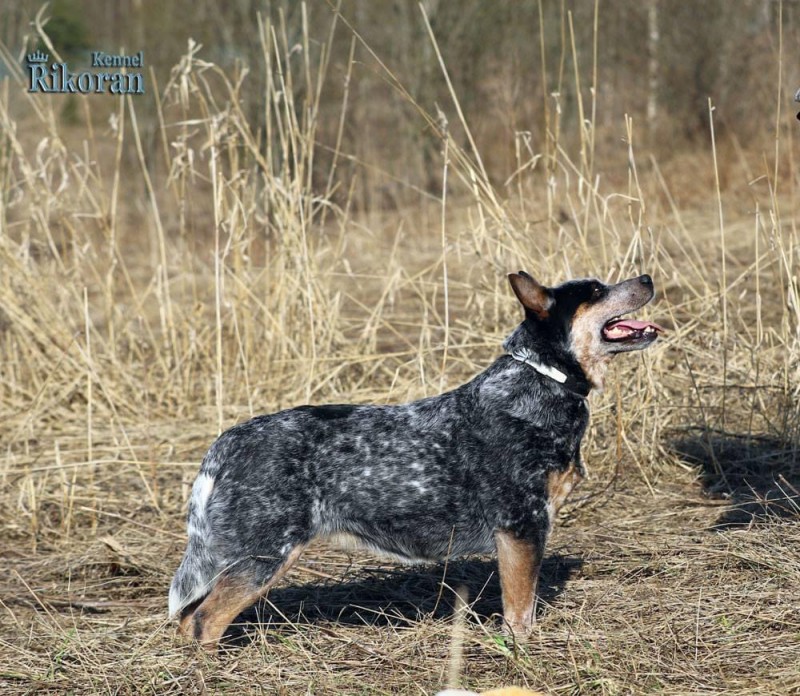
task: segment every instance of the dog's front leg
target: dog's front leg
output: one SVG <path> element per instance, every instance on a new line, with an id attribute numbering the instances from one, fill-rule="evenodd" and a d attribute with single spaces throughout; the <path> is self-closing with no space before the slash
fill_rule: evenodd
<path id="1" fill-rule="evenodd" d="M 531 538 L 523 538 L 508 530 L 496 530 L 495 537 L 502 594 L 503 611 L 505 622 L 514 634 L 525 635 L 530 631 L 535 620 L 536 589 L 547 538 L 547 531 L 534 533 Z"/>

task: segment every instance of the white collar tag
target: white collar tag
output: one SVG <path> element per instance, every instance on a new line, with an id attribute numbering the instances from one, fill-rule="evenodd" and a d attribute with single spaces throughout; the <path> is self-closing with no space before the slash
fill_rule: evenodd
<path id="1" fill-rule="evenodd" d="M 561 371 L 554 367 L 543 364 L 533 359 L 533 354 L 525 348 L 521 349 L 516 349 L 510 353 L 511 357 L 518 361 L 528 365 L 541 374 L 548 377 L 563 385 L 567 380 L 567 375 Z"/>

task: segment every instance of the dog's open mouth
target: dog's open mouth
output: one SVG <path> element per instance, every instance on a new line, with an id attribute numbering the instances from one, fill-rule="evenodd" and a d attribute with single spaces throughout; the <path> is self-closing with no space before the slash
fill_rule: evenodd
<path id="1" fill-rule="evenodd" d="M 659 333 L 664 331 L 664 328 L 655 323 L 632 319 L 624 319 L 619 317 L 615 317 L 609 321 L 603 326 L 602 333 L 603 339 L 610 342 L 628 342 L 651 341 L 656 339 Z"/>

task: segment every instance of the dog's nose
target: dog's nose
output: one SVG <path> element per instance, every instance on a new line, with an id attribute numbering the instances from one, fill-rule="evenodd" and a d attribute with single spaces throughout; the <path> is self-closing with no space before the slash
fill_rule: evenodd
<path id="1" fill-rule="evenodd" d="M 639 280 L 641 284 L 645 286 L 652 287 L 653 283 L 652 279 L 649 275 L 645 274 L 639 277 Z"/>

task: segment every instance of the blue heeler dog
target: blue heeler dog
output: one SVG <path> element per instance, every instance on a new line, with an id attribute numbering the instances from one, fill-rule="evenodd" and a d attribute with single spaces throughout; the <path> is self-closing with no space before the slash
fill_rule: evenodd
<path id="1" fill-rule="evenodd" d="M 224 432 L 209 449 L 192 489 L 188 513 L 188 545 L 169 592 L 169 615 L 179 618 L 182 632 L 213 651 L 231 622 L 282 577 L 314 537 L 342 537 L 407 561 L 435 561 L 450 556 L 497 551 L 504 617 L 512 632 L 526 633 L 534 621 L 536 586 L 548 535 L 560 505 L 586 472 L 580 459 L 580 443 L 590 417 L 586 399 L 592 387 L 601 387 L 606 368 L 614 354 L 647 348 L 663 329 L 654 323 L 620 318 L 646 305 L 654 296 L 653 280 L 647 274 L 609 286 L 595 280 L 576 280 L 549 289 L 524 272 L 508 276 L 526 317 L 504 343 L 506 353 L 468 383 L 442 395 L 394 406 L 339 405 L 303 406 L 249 420 Z"/>

